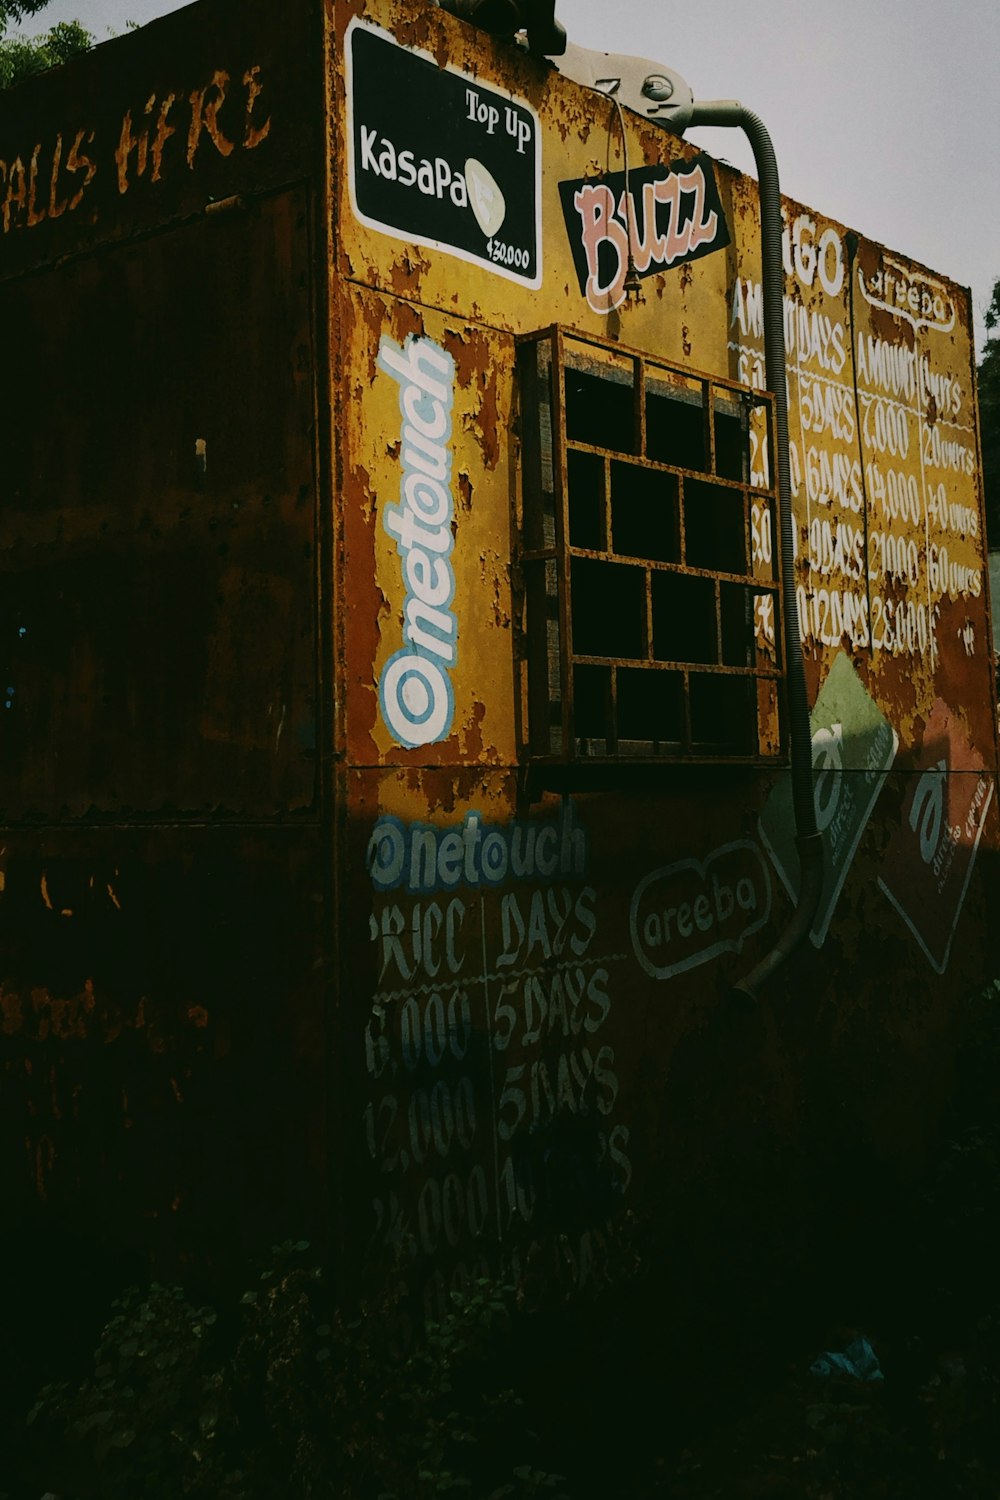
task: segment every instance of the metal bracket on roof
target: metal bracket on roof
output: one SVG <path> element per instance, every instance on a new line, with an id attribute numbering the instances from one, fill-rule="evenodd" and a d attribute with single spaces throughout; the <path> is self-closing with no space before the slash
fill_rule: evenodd
<path id="1" fill-rule="evenodd" d="M 615 98 L 621 105 L 673 133 L 681 134 L 691 122 L 694 105 L 692 89 L 681 76 L 664 65 L 645 58 L 599 52 L 567 42 L 564 52 L 553 63 L 559 72 L 579 83 Z"/>

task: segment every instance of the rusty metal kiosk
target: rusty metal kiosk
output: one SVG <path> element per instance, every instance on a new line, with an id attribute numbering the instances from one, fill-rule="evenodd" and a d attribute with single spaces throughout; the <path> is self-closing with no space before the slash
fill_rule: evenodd
<path id="1" fill-rule="evenodd" d="M 946 1090 L 957 999 L 987 972 L 986 876 L 996 843 L 996 714 L 968 292 L 795 202 L 785 202 L 785 303 L 798 617 L 811 703 L 815 806 L 826 866 L 812 932 L 764 996 L 754 1051 L 723 1058 L 712 1022 L 794 909 L 799 876 L 789 789 L 771 400 L 764 387 L 757 185 L 527 55 L 415 2 L 205 0 L 0 97 L 0 300 L 8 376 L 2 502 L 0 805 L 1 1162 L 9 1215 L 151 1250 L 160 1264 L 215 1263 L 261 1234 L 312 1228 L 355 1263 L 394 1250 L 433 1309 L 453 1284 L 557 1236 L 561 1274 L 585 1282 L 608 1221 L 687 1180 L 736 1141 L 847 1141 L 892 1156 L 918 1150 Z M 641 296 L 626 296 L 630 247 Z"/>

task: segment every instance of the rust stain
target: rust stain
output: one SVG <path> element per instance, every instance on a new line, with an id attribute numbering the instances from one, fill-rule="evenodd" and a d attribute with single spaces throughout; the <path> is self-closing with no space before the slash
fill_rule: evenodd
<path id="1" fill-rule="evenodd" d="M 352 471 L 352 475 L 354 483 L 353 487 L 360 503 L 360 508 L 366 519 L 370 521 L 376 517 L 377 499 L 373 482 L 368 470 L 362 464 L 357 464 Z M 387 453 L 392 458 L 396 456 L 393 452 L 393 445 L 387 443 Z M 398 443 L 396 449 L 398 455 Z"/>
<path id="2" fill-rule="evenodd" d="M 8 1036 L 17 1035 L 23 1027 L 24 1017 L 23 1003 L 21 995 L 8 989 L 5 982 L 0 988 L 0 1011 L 3 1017 L 2 1024 L 3 1033 Z"/>
<path id="3" fill-rule="evenodd" d="M 430 270 L 431 262 L 414 247 L 403 252 L 401 256 L 393 262 L 390 268 L 390 286 L 394 294 L 400 297 L 413 296 L 419 289 L 421 277 Z"/>
<path id="4" fill-rule="evenodd" d="M 415 767 L 410 767 L 405 771 L 403 780 L 408 792 L 415 797 L 422 799 L 424 795 L 423 782 L 424 774 L 422 769 Z"/>
<path id="5" fill-rule="evenodd" d="M 510 629 L 512 622 L 508 604 L 511 596 L 509 578 L 498 556 L 494 554 L 496 566 L 492 576 L 492 610 L 494 623 L 500 628 L 506 630 Z"/>
<path id="6" fill-rule="evenodd" d="M 496 468 L 500 460 L 501 438 L 503 430 L 498 411 L 498 392 L 497 383 L 483 375 L 481 379 L 481 393 L 478 411 L 479 425 L 479 432 L 486 467 L 491 470 Z"/>
<path id="7" fill-rule="evenodd" d="M 36 1190 L 39 1198 L 44 1201 L 48 1198 L 47 1174 L 51 1174 L 55 1166 L 56 1156 L 55 1144 L 48 1135 L 43 1135 L 38 1141 L 34 1149 L 34 1163 Z"/>
<path id="8" fill-rule="evenodd" d="M 486 715 L 486 708 L 483 703 L 476 701 L 471 706 L 470 717 L 463 729 L 463 753 L 467 760 L 476 761 L 484 759 L 484 743 L 482 729 L 482 725 Z"/>
<path id="9" fill-rule="evenodd" d="M 30 995 L 30 1002 L 35 1021 L 34 1033 L 37 1040 L 43 1040 L 50 1035 L 62 1039 L 78 1038 L 83 1040 L 88 1034 L 88 1019 L 94 1011 L 95 1003 L 92 981 L 87 980 L 82 991 L 76 995 L 65 999 L 56 997 L 44 988 L 33 988 Z"/>

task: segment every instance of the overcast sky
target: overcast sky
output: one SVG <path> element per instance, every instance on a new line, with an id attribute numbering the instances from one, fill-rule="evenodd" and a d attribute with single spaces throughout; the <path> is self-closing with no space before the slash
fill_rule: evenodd
<path id="1" fill-rule="evenodd" d="M 996 72 L 1000 49 L 1000 4 L 992 0 L 766 0 L 689 0 L 683 5 L 667 0 L 557 0 L 557 12 L 572 40 L 585 47 L 637 54 L 666 64 L 686 78 L 697 98 L 737 98 L 762 116 L 774 139 L 784 192 L 973 289 L 979 346 L 984 336 L 982 317 L 994 281 L 1000 274 L 1000 111 L 996 103 Z M 58 20 L 77 18 L 100 39 L 133 21 L 142 24 L 178 7 L 176 0 L 52 0 L 26 29 L 39 30 Z M 744 170 L 753 165 L 742 135 L 735 131 L 702 130 L 691 138 Z"/>

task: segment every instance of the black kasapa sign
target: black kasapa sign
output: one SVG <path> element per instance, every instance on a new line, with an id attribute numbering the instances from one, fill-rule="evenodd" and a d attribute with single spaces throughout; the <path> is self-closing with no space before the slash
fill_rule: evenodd
<path id="1" fill-rule="evenodd" d="M 354 212 L 363 223 L 393 237 L 444 251 L 532 288 L 540 286 L 540 137 L 537 117 L 531 108 L 468 74 L 440 66 L 430 57 L 403 47 L 382 30 L 355 19 L 347 33 L 350 187 Z"/>

